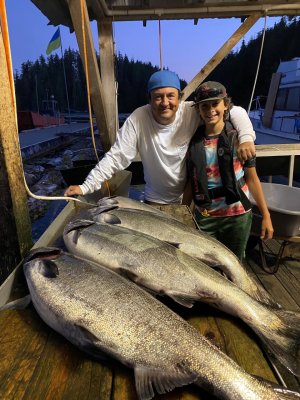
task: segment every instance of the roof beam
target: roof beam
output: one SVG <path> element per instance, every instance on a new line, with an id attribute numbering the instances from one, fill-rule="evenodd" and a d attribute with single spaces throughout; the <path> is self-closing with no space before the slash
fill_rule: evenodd
<path id="1" fill-rule="evenodd" d="M 208 62 L 200 71 L 190 82 L 184 89 L 184 94 L 182 100 L 187 99 L 195 90 L 216 67 L 229 53 L 232 49 L 240 40 L 251 28 L 257 21 L 260 17 L 260 15 L 252 15 L 246 19 L 243 23 L 233 34 L 218 51 Z"/>
<path id="2" fill-rule="evenodd" d="M 85 71 L 86 77 L 88 76 L 87 83 L 89 86 L 90 95 L 101 139 L 102 146 L 104 151 L 108 151 L 111 145 L 108 134 L 109 130 L 108 125 L 106 108 L 104 98 L 104 94 L 97 61 L 95 51 L 91 30 L 90 23 L 85 1 L 82 3 L 84 4 L 83 11 L 83 17 L 81 11 L 81 1 L 77 0 L 68 0 L 69 8 L 82 60 Z M 83 26 L 85 33 L 85 39 L 83 35 Z M 87 60 L 87 69 L 86 67 L 85 56 Z"/>

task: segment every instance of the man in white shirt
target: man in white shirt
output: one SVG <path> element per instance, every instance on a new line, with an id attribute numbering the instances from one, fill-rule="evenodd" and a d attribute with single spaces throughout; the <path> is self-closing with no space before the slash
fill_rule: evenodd
<path id="1" fill-rule="evenodd" d="M 103 182 L 111 178 L 113 174 L 128 167 L 135 157 L 139 153 L 143 164 L 145 184 L 145 201 L 149 203 L 165 204 L 176 203 L 181 203 L 183 193 L 186 181 L 186 153 L 190 139 L 201 122 L 198 114 L 192 102 L 181 101 L 180 82 L 178 76 L 172 71 L 156 71 L 150 78 L 148 82 L 149 104 L 138 108 L 130 115 L 118 132 L 115 144 L 111 148 L 104 157 L 89 174 L 83 184 L 70 186 L 65 192 L 65 196 L 84 195 L 99 190 Z M 246 112 L 243 108 L 235 106 L 230 111 L 230 118 L 238 133 L 240 145 L 238 151 L 239 156 L 243 161 L 255 155 L 255 148 L 254 144 L 255 134 L 250 120 Z"/>

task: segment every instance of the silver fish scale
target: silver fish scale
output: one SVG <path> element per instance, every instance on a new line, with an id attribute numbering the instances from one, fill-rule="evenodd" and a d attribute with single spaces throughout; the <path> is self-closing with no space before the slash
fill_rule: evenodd
<path id="1" fill-rule="evenodd" d="M 80 234 L 75 243 L 72 239 L 72 235 L 76 235 L 76 231 L 67 229 L 64 238 L 66 245 L 71 252 L 79 256 L 104 265 L 118 272 L 125 269 L 130 278 L 140 285 L 158 293 L 169 296 L 179 303 L 190 306 L 195 301 L 202 301 L 211 303 L 220 309 L 242 319 L 257 332 L 260 337 L 270 337 L 269 327 L 273 326 L 274 335 L 281 325 L 281 321 L 263 305 L 252 298 L 218 273 L 204 264 L 171 246 L 156 239 L 132 230 L 114 225 L 94 223 L 85 228 L 84 221 L 75 221 L 75 225 L 79 230 Z M 135 250 L 135 243 L 139 243 Z"/>
<path id="2" fill-rule="evenodd" d="M 103 264 L 119 273 L 123 274 L 141 286 L 145 287 L 156 293 L 166 295 L 184 306 L 191 307 L 195 301 L 205 301 L 224 311 L 240 318 L 250 326 L 260 338 L 267 349 L 271 352 L 288 368 L 298 375 L 299 369 L 298 346 L 300 315 L 282 310 L 272 309 L 257 301 L 248 295 L 242 290 L 208 266 L 170 245 L 131 229 L 103 223 L 94 223 L 90 221 L 76 220 L 66 227 L 64 234 L 64 240 L 69 251 L 82 257 Z"/>
<path id="3" fill-rule="evenodd" d="M 80 220 L 75 224 L 81 232 L 75 241 L 71 238 L 76 233 L 72 230 L 63 236 L 69 251 L 79 256 L 107 266 L 119 272 L 119 269 L 125 269 L 128 263 L 128 270 L 135 276 L 134 280 L 141 285 L 160 293 L 172 296 L 177 294 L 193 301 L 203 301 L 212 302 L 220 308 L 242 318 L 249 319 L 249 315 L 253 315 L 253 311 L 249 314 L 247 309 L 266 311 L 260 304 L 256 302 L 224 277 L 200 261 L 193 258 L 174 247 L 142 233 L 114 225 L 95 223 L 86 227 L 80 228 Z"/>
<path id="4" fill-rule="evenodd" d="M 199 279 L 199 268 L 194 268 L 191 264 L 191 258 L 173 247 L 151 237 L 116 226 L 112 226 L 104 224 L 95 224 L 83 229 L 75 246 L 66 234 L 64 238 L 67 246 L 71 252 L 78 255 L 96 262 L 104 264 L 116 269 L 124 267 L 128 264 L 132 272 L 140 276 L 144 276 L 147 282 L 157 282 L 157 288 L 159 292 L 161 288 L 161 282 L 169 283 L 169 286 L 176 288 L 184 293 L 190 292 L 196 294 L 197 284 L 196 276 Z M 204 266 L 207 276 L 215 273 L 209 268 Z"/>
<path id="5" fill-rule="evenodd" d="M 40 264 L 44 261 L 34 260 L 25 265 L 24 271 L 36 309 L 49 325 L 80 347 L 84 347 L 87 341 L 91 341 L 90 336 L 94 338 L 93 343 L 95 347 L 104 349 L 125 364 L 134 367 L 140 367 L 163 374 L 171 373 L 197 373 L 200 381 L 210 384 L 215 393 L 225 399 L 238 400 L 272 400 L 277 398 L 272 391 L 247 374 L 235 363 L 218 349 L 212 345 L 190 325 L 150 295 L 113 272 L 66 254 L 63 254 L 54 261 L 58 267 L 59 273 L 56 278 L 46 278 L 40 272 Z M 85 337 L 86 332 L 91 333 Z"/>
<path id="6" fill-rule="evenodd" d="M 180 250 L 194 257 L 199 259 L 212 267 L 217 266 L 222 269 L 229 278 L 239 287 L 252 296 L 261 301 L 274 305 L 276 304 L 262 287 L 258 287 L 257 283 L 250 277 L 235 255 L 226 247 L 221 243 L 209 235 L 202 231 L 198 231 L 191 227 L 182 223 L 174 218 L 170 218 L 166 215 L 157 215 L 152 212 L 148 212 L 144 210 L 139 210 L 124 208 L 118 208 L 105 212 L 106 215 L 116 216 L 120 221 L 120 225 L 147 234 L 164 241 L 178 244 Z M 89 210 L 90 217 L 97 222 L 107 218 L 101 214 L 101 207 L 97 212 L 97 208 Z"/>

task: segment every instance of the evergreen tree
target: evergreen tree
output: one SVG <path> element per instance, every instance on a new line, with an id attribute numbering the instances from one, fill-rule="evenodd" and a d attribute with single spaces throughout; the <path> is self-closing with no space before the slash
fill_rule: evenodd
<path id="1" fill-rule="evenodd" d="M 42 55 L 36 62 L 27 61 L 22 64 L 21 69 L 15 73 L 15 81 L 17 104 L 18 110 L 26 110 L 37 111 L 38 107 L 41 111 L 42 100 L 49 98 L 53 94 L 58 102 L 61 111 L 67 112 L 67 103 L 62 61 L 57 55 L 52 55 L 46 59 Z M 247 43 L 242 42 L 239 50 L 229 54 L 206 79 L 221 81 L 228 89 L 229 94 L 235 103 L 247 108 L 251 95 L 258 62 L 263 32 L 259 32 L 256 38 L 252 39 Z M 276 71 L 281 60 L 288 60 L 296 57 L 300 57 L 300 53 L 297 39 L 300 35 L 300 26 L 299 17 L 283 17 L 273 28 L 269 28 L 266 32 L 260 68 L 257 80 L 254 96 L 262 95 L 267 96 L 272 73 Z M 130 113 L 136 108 L 147 103 L 147 82 L 151 74 L 160 68 L 151 64 L 128 59 L 127 55 L 119 54 L 115 58 L 115 67 L 118 84 L 118 109 L 120 113 Z M 86 83 L 83 66 L 79 52 L 69 48 L 63 53 L 70 107 L 73 110 L 86 112 L 88 109 Z M 187 82 L 181 81 L 182 89 Z M 39 102 L 37 107 L 37 96 Z"/>

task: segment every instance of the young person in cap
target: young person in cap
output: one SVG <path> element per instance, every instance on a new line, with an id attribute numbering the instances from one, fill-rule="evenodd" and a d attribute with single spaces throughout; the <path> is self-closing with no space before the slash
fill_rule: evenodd
<path id="1" fill-rule="evenodd" d="M 103 182 L 111 178 L 114 173 L 124 169 L 131 163 L 135 156 L 139 153 L 143 164 L 145 184 L 145 201 L 159 204 L 180 203 L 186 181 L 186 169 L 185 158 L 189 142 L 200 122 L 199 113 L 191 106 L 194 102 L 186 102 L 180 101 L 181 94 L 179 77 L 173 72 L 165 70 L 154 72 L 148 82 L 149 104 L 138 108 L 129 116 L 119 131 L 115 143 L 103 158 L 89 174 L 83 184 L 78 186 L 70 186 L 64 194 L 68 196 L 91 193 L 100 189 Z M 233 107 L 232 112 L 232 120 L 238 132 L 241 145 L 240 152 L 242 158 L 248 158 L 255 154 L 254 140 L 255 136 L 252 125 L 245 110 L 240 107 Z"/>
<path id="2" fill-rule="evenodd" d="M 250 191 L 262 215 L 261 239 L 272 239 L 273 231 L 271 219 L 265 200 L 261 184 L 257 175 L 255 165 L 255 157 L 242 163 L 237 156 L 237 133 L 229 118 L 233 110 L 233 106 L 224 86 L 218 82 L 209 81 L 200 85 L 195 92 L 195 107 L 198 111 L 204 124 L 199 126 L 191 140 L 187 154 L 188 182 L 184 196 L 188 203 L 192 197 L 195 205 L 195 216 L 200 229 L 215 237 L 235 253 L 239 259 L 243 258 L 250 232 L 252 219 L 251 204 L 248 197 Z"/>

